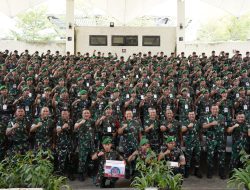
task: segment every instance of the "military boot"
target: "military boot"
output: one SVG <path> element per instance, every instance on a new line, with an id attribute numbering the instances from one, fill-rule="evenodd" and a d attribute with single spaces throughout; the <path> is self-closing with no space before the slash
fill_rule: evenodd
<path id="1" fill-rule="evenodd" d="M 226 178 L 225 169 L 223 168 L 219 168 L 219 175 L 221 179 L 225 180 Z"/>
<path id="2" fill-rule="evenodd" d="M 190 170 L 190 167 L 185 166 L 187 167 L 185 167 L 185 172 L 184 177 L 187 178 L 188 178 L 190 173 L 189 174 Z"/>
<path id="3" fill-rule="evenodd" d="M 199 167 L 195 167 L 194 175 L 199 178 L 202 178 L 202 175 Z"/>

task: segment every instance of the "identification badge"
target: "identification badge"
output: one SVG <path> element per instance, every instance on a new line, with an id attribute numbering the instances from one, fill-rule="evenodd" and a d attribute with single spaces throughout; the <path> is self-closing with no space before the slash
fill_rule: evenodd
<path id="1" fill-rule="evenodd" d="M 190 93 L 187 93 L 187 96 L 190 97 Z"/>
<path id="2" fill-rule="evenodd" d="M 133 109 L 133 113 L 136 113 L 136 109 Z"/>
<path id="3" fill-rule="evenodd" d="M 137 80 L 139 77 L 137 74 L 136 76 Z"/>
<path id="4" fill-rule="evenodd" d="M 61 129 L 61 126 L 57 126 L 57 129 Z"/>
<path id="5" fill-rule="evenodd" d="M 154 98 L 157 99 L 157 95 L 155 94 L 154 93 Z"/>
<path id="6" fill-rule="evenodd" d="M 117 111 L 120 111 L 120 106 L 117 106 Z"/>
<path id="7" fill-rule="evenodd" d="M 209 112 L 209 108 L 208 105 L 205 109 L 205 112 Z"/>
<path id="8" fill-rule="evenodd" d="M 27 111 L 29 111 L 29 106 L 25 106 L 25 111 L 29 112 Z"/>
<path id="9" fill-rule="evenodd" d="M 249 86 L 249 82 L 246 82 L 246 86 Z"/>
<path id="10" fill-rule="evenodd" d="M 228 113 L 228 108 L 224 108 L 224 113 Z"/>
<path id="11" fill-rule="evenodd" d="M 172 98 L 173 98 L 173 94 L 170 94 L 169 97 Z"/>
<path id="12" fill-rule="evenodd" d="M 128 99 L 129 98 L 129 94 L 126 94 L 126 98 Z"/>
<path id="13" fill-rule="evenodd" d="M 236 96 L 236 98 L 239 98 L 239 93 L 237 93 Z"/>
<path id="14" fill-rule="evenodd" d="M 130 87 L 133 87 L 133 84 L 130 84 Z"/>
<path id="15" fill-rule="evenodd" d="M 13 84 L 13 88 L 17 88 L 17 85 L 15 84 Z"/>
<path id="16" fill-rule="evenodd" d="M 247 104 L 246 106 L 245 104 L 243 107 L 244 110 L 247 110 L 248 108 Z"/>
<path id="17" fill-rule="evenodd" d="M 111 93 L 110 98 L 113 99 L 113 95 Z"/>
<path id="18" fill-rule="evenodd" d="M 225 120 L 224 125 L 227 126 L 227 122 Z"/>
<path id="19" fill-rule="evenodd" d="M 7 110 L 7 105 L 5 103 L 3 106 L 3 110 Z"/>
<path id="20" fill-rule="evenodd" d="M 111 127 L 107 127 L 107 132 L 111 133 L 110 132 L 112 131 Z"/>
<path id="21" fill-rule="evenodd" d="M 146 82 L 145 86 L 148 87 L 148 84 Z"/>
<path id="22" fill-rule="evenodd" d="M 144 95 L 141 95 L 141 100 L 145 99 L 144 98 Z"/>
<path id="23" fill-rule="evenodd" d="M 188 105 L 186 103 L 185 105 L 185 109 L 187 110 L 188 109 Z"/>
<path id="24" fill-rule="evenodd" d="M 170 106 L 168 105 L 167 104 L 166 109 L 170 109 Z"/>
<path id="25" fill-rule="evenodd" d="M 89 83 L 87 81 L 86 86 L 89 87 Z"/>
<path id="26" fill-rule="evenodd" d="M 104 86 L 104 83 L 102 83 L 102 86 Z"/>
<path id="27" fill-rule="evenodd" d="M 123 76 L 124 79 L 127 77 Z"/>
<path id="28" fill-rule="evenodd" d="M 157 86 L 160 87 L 160 83 L 158 83 Z"/>
<path id="29" fill-rule="evenodd" d="M 29 97 L 32 97 L 32 93 L 29 93 Z"/>
<path id="30" fill-rule="evenodd" d="M 42 94 L 43 99 L 45 96 L 45 94 Z"/>

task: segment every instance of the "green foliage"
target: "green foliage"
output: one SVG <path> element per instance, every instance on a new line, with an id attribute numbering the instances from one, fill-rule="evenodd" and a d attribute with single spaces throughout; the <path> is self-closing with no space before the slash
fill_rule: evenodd
<path id="1" fill-rule="evenodd" d="M 201 29 L 199 30 L 197 40 L 199 41 L 203 41 L 207 42 L 212 41 L 210 42 L 221 41 L 242 41 L 247 40 L 250 36 L 250 14 L 247 14 L 240 17 L 230 16 L 223 17 L 219 19 L 215 20 L 214 19 L 202 25 Z"/>
<path id="2" fill-rule="evenodd" d="M 12 158 L 11 159 L 7 158 L 0 163 L 0 188 L 43 188 L 47 190 L 58 190 L 62 188 L 71 189 L 66 185 L 66 177 L 57 176 L 53 175 L 53 170 L 54 170 L 52 161 L 53 159 L 52 155 L 50 151 L 44 152 L 39 152 L 35 155 L 33 152 L 29 151 L 26 155 L 17 155 Z"/>
<path id="3" fill-rule="evenodd" d="M 17 18 L 17 22 L 16 26 L 17 30 L 15 31 L 12 30 L 11 32 L 14 38 L 21 41 L 32 42 L 45 42 L 53 40 L 55 38 L 55 34 L 48 33 L 44 30 L 53 28 L 53 26 L 49 21 L 46 14 L 48 10 L 44 7 L 39 7 L 41 8 L 34 9 L 18 15 Z"/>
<path id="4" fill-rule="evenodd" d="M 148 187 L 155 187 L 163 189 L 176 190 L 180 190 L 181 188 L 182 176 L 181 174 L 174 175 L 170 167 L 166 161 L 158 161 L 156 155 L 154 158 L 150 157 L 150 159 L 146 159 L 146 161 L 142 160 L 141 159 L 137 160 L 136 169 L 139 173 L 139 176 L 135 177 L 131 185 L 135 188 L 142 190 L 143 190 Z"/>
<path id="5" fill-rule="evenodd" d="M 250 155 L 247 155 L 246 152 L 242 151 L 241 153 L 241 157 L 240 159 L 243 164 L 244 164 L 243 168 L 235 169 L 234 170 L 233 176 L 229 179 L 228 184 L 229 187 L 237 187 L 238 189 L 242 189 L 247 188 L 245 189 L 250 189 Z"/>

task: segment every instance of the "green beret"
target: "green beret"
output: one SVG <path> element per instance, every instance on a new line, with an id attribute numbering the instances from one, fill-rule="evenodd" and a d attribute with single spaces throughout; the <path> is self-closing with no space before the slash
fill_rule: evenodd
<path id="1" fill-rule="evenodd" d="M 203 93 L 201 94 L 205 94 L 210 92 L 206 89 L 204 89 L 201 91 Z"/>
<path id="2" fill-rule="evenodd" d="M 31 77 L 29 77 L 25 80 L 28 81 L 33 81 L 33 78 Z"/>
<path id="3" fill-rule="evenodd" d="M 111 109 L 113 108 L 109 105 L 107 105 L 104 110 Z"/>
<path id="4" fill-rule="evenodd" d="M 221 80 L 221 78 L 220 77 L 216 77 L 215 80 L 216 81 Z"/>
<path id="5" fill-rule="evenodd" d="M 142 146 L 149 143 L 149 140 L 145 138 L 142 138 L 139 145 Z"/>
<path id="6" fill-rule="evenodd" d="M 173 82 L 175 81 L 173 79 L 169 79 L 168 82 L 168 83 Z"/>
<path id="7" fill-rule="evenodd" d="M 64 81 L 64 78 L 61 78 L 57 81 Z"/>
<path id="8" fill-rule="evenodd" d="M 95 81 L 100 81 L 100 79 L 101 78 L 97 77 L 96 76 Z"/>
<path id="9" fill-rule="evenodd" d="M 0 87 L 0 90 L 4 90 L 8 88 L 4 85 Z"/>
<path id="10" fill-rule="evenodd" d="M 244 91 L 245 90 L 244 87 L 240 87 L 239 86 L 238 91 Z"/>
<path id="11" fill-rule="evenodd" d="M 188 89 L 186 88 L 182 88 L 181 92 L 188 91 Z"/>
<path id="12" fill-rule="evenodd" d="M 187 78 L 183 78 L 183 80 L 181 81 L 185 82 L 189 82 L 189 79 Z"/>
<path id="13" fill-rule="evenodd" d="M 82 77 L 78 77 L 77 80 L 78 81 L 83 80 L 83 78 Z"/>
<path id="14" fill-rule="evenodd" d="M 169 90 L 169 87 L 167 86 L 163 88 L 164 92 L 166 90 Z"/>
<path id="15" fill-rule="evenodd" d="M 165 143 L 175 142 L 176 140 L 177 139 L 173 136 L 169 136 L 165 141 Z"/>
<path id="16" fill-rule="evenodd" d="M 49 87 L 47 87 L 43 90 L 46 91 L 50 91 L 53 90 Z"/>
<path id="17" fill-rule="evenodd" d="M 102 140 L 102 144 L 106 145 L 107 144 L 112 144 L 112 139 L 109 137 L 107 137 Z"/>
<path id="18" fill-rule="evenodd" d="M 88 92 L 85 90 L 81 90 L 79 93 L 79 95 L 86 95 Z"/>
<path id="19" fill-rule="evenodd" d="M 113 92 L 116 93 L 114 92 L 119 92 L 121 91 L 117 88 L 114 88 Z"/>
<path id="20" fill-rule="evenodd" d="M 220 90 L 221 95 L 222 93 L 226 93 L 227 91 L 227 90 L 223 88 L 223 89 Z"/>
<path id="21" fill-rule="evenodd" d="M 200 81 L 205 81 L 205 79 L 206 78 L 202 77 L 201 76 Z"/>
<path id="22" fill-rule="evenodd" d="M 105 87 L 99 87 L 95 90 L 98 92 L 102 91 L 104 88 Z"/>
<path id="23" fill-rule="evenodd" d="M 243 74 L 241 73 L 247 73 L 247 71 L 248 70 L 244 69 L 239 73 Z"/>
<path id="24" fill-rule="evenodd" d="M 67 92 L 67 89 L 66 88 L 62 88 L 60 92 L 61 93 Z"/>
<path id="25" fill-rule="evenodd" d="M 23 92 L 28 90 L 30 89 L 26 86 L 22 88 L 22 90 Z"/>
<path id="26" fill-rule="evenodd" d="M 33 69 L 33 67 L 29 67 L 28 70 L 28 71 L 32 71 Z"/>
<path id="27" fill-rule="evenodd" d="M 188 72 L 189 71 L 185 70 L 181 73 L 184 74 L 188 74 Z"/>
<path id="28" fill-rule="evenodd" d="M 46 68 L 42 69 L 42 72 L 47 72 L 48 70 L 49 69 Z"/>

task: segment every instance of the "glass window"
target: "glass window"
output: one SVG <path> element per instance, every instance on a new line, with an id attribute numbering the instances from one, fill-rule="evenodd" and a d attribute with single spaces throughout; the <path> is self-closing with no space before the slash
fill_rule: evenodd
<path id="1" fill-rule="evenodd" d="M 89 38 L 89 45 L 92 46 L 107 46 L 107 36 L 105 35 L 90 35 Z"/>
<path id="2" fill-rule="evenodd" d="M 160 36 L 143 36 L 143 46 L 160 46 Z"/>

